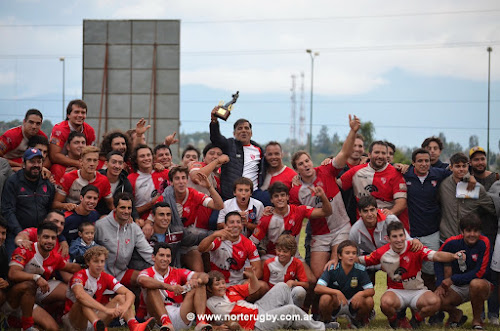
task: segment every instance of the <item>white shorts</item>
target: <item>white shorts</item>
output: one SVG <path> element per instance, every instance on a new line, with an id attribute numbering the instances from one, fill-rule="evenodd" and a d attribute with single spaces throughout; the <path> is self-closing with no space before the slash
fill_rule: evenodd
<path id="1" fill-rule="evenodd" d="M 166 305 L 165 307 L 167 311 L 169 317 L 172 323 L 173 328 L 176 330 L 183 330 L 191 328 L 191 323 L 188 325 L 185 324 L 181 317 L 180 312 L 180 306 L 174 305 Z"/>
<path id="2" fill-rule="evenodd" d="M 400 302 L 400 306 L 398 310 L 399 311 L 408 307 L 412 309 L 417 310 L 417 302 L 420 297 L 427 292 L 432 292 L 427 289 L 417 290 L 394 289 L 389 289 L 386 291 L 395 293 L 398 298 L 399 298 Z"/>
<path id="3" fill-rule="evenodd" d="M 92 331 L 95 329 L 90 321 L 87 322 L 87 326 L 84 328 L 78 328 L 74 326 L 69 318 L 69 313 L 68 313 L 62 316 L 62 318 L 63 330 L 66 331 Z"/>
<path id="4" fill-rule="evenodd" d="M 11 315 L 15 317 L 20 319 L 22 315 L 22 311 L 20 306 L 17 308 L 16 309 L 12 308 L 8 302 L 9 301 L 5 301 L 3 305 L 0 308 L 0 312 L 4 315 L 6 316 Z M 35 303 L 33 307 L 33 311 L 39 306 Z"/>
<path id="5" fill-rule="evenodd" d="M 349 306 L 350 304 L 352 299 L 349 299 L 347 305 L 342 305 L 341 304 L 340 309 L 337 314 L 332 314 L 332 317 L 336 318 L 343 315 L 347 316 L 354 319 L 357 316 L 353 316 L 350 312 L 349 310 Z"/>
<path id="6" fill-rule="evenodd" d="M 345 225 L 331 233 L 320 235 L 313 235 L 310 246 L 311 248 L 311 252 L 331 252 L 332 247 L 344 241 L 349 239 L 349 235 L 351 227 L 351 223 L 346 223 Z"/>
<path id="7" fill-rule="evenodd" d="M 40 289 L 41 288 L 37 288 L 35 302 L 39 304 L 41 304 L 43 300 L 49 296 L 60 283 L 61 285 L 61 281 L 52 279 L 50 280 L 48 280 L 49 287 L 49 291 L 45 293 L 42 293 Z"/>

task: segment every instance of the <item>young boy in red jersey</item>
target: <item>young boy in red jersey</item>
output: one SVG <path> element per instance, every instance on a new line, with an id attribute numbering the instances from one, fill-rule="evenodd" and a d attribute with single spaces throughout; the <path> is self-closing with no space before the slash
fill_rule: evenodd
<path id="1" fill-rule="evenodd" d="M 263 281 L 267 282 L 270 288 L 280 282 L 286 283 L 291 289 L 294 304 L 299 307 L 303 307 L 304 302 L 309 286 L 308 279 L 303 264 L 295 255 L 297 251 L 297 244 L 294 237 L 288 234 L 284 234 L 279 237 L 276 243 L 276 256 L 265 261 L 263 269 Z"/>
<path id="2" fill-rule="evenodd" d="M 64 330 L 91 330 L 102 331 L 107 330 L 106 325 L 110 323 L 112 319 L 119 317 L 126 319 L 130 331 L 138 331 L 151 330 L 155 324 L 154 318 L 151 318 L 147 321 L 143 323 L 138 323 L 135 316 L 133 305 L 135 297 L 133 293 L 120 283 L 112 276 L 103 271 L 108 252 L 107 248 L 100 246 L 96 246 L 87 250 L 84 255 L 85 261 L 89 269 L 83 269 L 73 275 L 69 285 L 65 307 L 65 314 L 63 317 Z M 108 301 L 103 293 L 107 290 L 117 293 L 115 297 Z"/>

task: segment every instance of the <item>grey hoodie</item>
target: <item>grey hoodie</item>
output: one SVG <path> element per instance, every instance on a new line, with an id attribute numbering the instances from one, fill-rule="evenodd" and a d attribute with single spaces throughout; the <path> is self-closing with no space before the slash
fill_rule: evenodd
<path id="1" fill-rule="evenodd" d="M 112 275 L 118 279 L 122 278 L 128 268 L 127 267 L 132 257 L 134 247 L 141 257 L 149 264 L 153 265 L 152 256 L 153 250 L 146 239 L 140 227 L 134 223 L 128 223 L 121 228 L 114 217 L 114 211 L 111 211 L 106 217 L 102 218 L 95 223 L 96 228 L 94 241 L 98 244 L 107 248 L 109 252 L 105 268 L 106 272 Z"/>

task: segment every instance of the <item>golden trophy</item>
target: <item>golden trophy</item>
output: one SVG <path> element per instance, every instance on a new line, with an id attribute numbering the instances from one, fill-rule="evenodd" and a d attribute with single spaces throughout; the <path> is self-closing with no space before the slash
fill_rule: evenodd
<path id="1" fill-rule="evenodd" d="M 222 100 L 219 105 L 219 106 L 214 115 L 219 118 L 225 121 L 227 120 L 233 107 L 233 105 L 237 100 L 239 96 L 239 91 L 236 92 L 236 93 L 232 95 L 232 100 L 227 103 L 223 105 L 223 104 Z"/>

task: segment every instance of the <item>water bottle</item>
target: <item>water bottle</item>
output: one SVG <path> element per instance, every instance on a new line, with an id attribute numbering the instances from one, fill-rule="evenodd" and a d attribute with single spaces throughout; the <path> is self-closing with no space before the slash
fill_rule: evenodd
<path id="1" fill-rule="evenodd" d="M 186 284 L 183 286 L 182 285 L 183 289 L 183 290 L 181 294 L 184 294 L 190 291 L 191 291 L 192 288 L 190 284 L 188 283 Z"/>
<path id="2" fill-rule="evenodd" d="M 466 262 L 464 258 L 464 254 L 462 253 L 458 253 L 458 258 L 459 256 L 458 262 L 459 268 L 461 272 L 465 272 L 467 269 L 467 267 Z"/>

